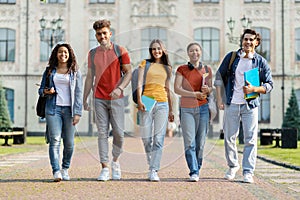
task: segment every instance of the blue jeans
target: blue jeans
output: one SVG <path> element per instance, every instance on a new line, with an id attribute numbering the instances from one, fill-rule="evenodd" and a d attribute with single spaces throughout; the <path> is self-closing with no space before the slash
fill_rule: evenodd
<path id="1" fill-rule="evenodd" d="M 96 123 L 98 131 L 98 148 L 100 159 L 100 163 L 108 163 L 109 161 L 108 151 L 109 151 L 108 141 L 109 135 L 108 131 L 110 123 L 112 127 L 113 141 L 112 154 L 114 158 L 118 158 L 122 152 L 122 148 L 124 140 L 124 100 L 123 98 L 112 100 L 105 100 L 95 98 L 95 107 Z"/>
<path id="2" fill-rule="evenodd" d="M 209 114 L 208 103 L 201 106 L 194 108 L 180 108 L 181 114 L 180 118 L 183 135 L 186 161 L 190 171 L 189 176 L 195 174 L 199 175 L 199 170 L 201 169 L 203 158 L 203 154 L 206 137 L 208 131 L 209 125 Z"/>
<path id="3" fill-rule="evenodd" d="M 245 104 L 239 105 L 237 104 L 225 105 L 224 116 L 224 132 L 225 154 L 228 167 L 234 167 L 239 166 L 238 159 L 238 154 L 236 144 L 236 139 L 239 133 L 240 119 L 242 122 L 244 138 L 244 146 L 242 166 L 243 168 L 243 174 L 248 173 L 254 174 L 254 168 L 255 170 L 257 152 L 257 148 L 258 114 L 258 108 L 249 109 L 249 107 Z"/>
<path id="4" fill-rule="evenodd" d="M 74 145 L 74 138 L 75 130 L 73 124 L 73 120 L 71 112 L 71 106 L 56 106 L 54 115 L 46 114 L 46 121 L 48 126 L 49 138 L 49 151 L 50 163 L 52 167 L 52 172 L 54 173 L 60 170 L 60 164 L 59 166 L 60 158 L 60 149 L 61 137 L 63 140 L 63 151 L 62 168 L 67 169 L 70 167 L 70 164 L 73 153 Z"/>
<path id="5" fill-rule="evenodd" d="M 160 168 L 160 164 L 166 131 L 167 127 L 169 107 L 167 102 L 158 102 L 156 104 L 151 112 L 145 112 L 139 111 L 140 131 L 141 136 L 143 141 L 149 167 L 149 170 L 154 170 L 158 171 Z"/>

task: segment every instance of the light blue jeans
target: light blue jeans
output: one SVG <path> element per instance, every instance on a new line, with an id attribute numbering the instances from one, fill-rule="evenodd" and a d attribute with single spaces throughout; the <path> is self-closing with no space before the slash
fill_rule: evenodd
<path id="1" fill-rule="evenodd" d="M 169 107 L 167 102 L 158 102 L 156 104 L 151 112 L 145 112 L 139 111 L 140 131 L 140 135 L 141 135 L 145 150 L 149 167 L 149 170 L 154 170 L 158 171 L 160 168 L 160 164 L 164 142 L 167 127 Z"/>
<path id="2" fill-rule="evenodd" d="M 61 137 L 63 140 L 63 151 L 62 168 L 67 169 L 70 167 L 70 164 L 73 153 L 74 145 L 74 138 L 75 130 L 73 124 L 73 120 L 71 112 L 71 106 L 56 106 L 54 115 L 46 114 L 46 121 L 48 126 L 49 136 L 49 152 L 50 162 L 52 169 L 53 174 L 61 169 L 59 164 L 60 160 L 60 149 Z"/>
<path id="3" fill-rule="evenodd" d="M 111 124 L 112 128 L 113 139 L 112 154 L 113 158 L 118 158 L 122 152 L 123 143 L 124 139 L 124 99 L 122 98 L 114 100 L 105 100 L 95 98 L 95 107 L 96 123 L 98 131 L 98 146 L 100 161 L 100 163 L 108 163 L 109 161 L 108 150 L 109 152 L 109 145 L 108 141 L 109 135 L 109 124 Z"/>
<path id="4" fill-rule="evenodd" d="M 243 169 L 243 174 L 248 173 L 254 174 L 255 167 L 256 163 L 257 152 L 258 118 L 258 108 L 251 109 L 245 104 L 239 105 L 237 104 L 225 105 L 224 116 L 224 132 L 225 154 L 228 167 L 234 167 L 239 166 L 238 159 L 238 154 L 237 150 L 236 141 L 239 133 L 240 119 L 242 122 L 244 138 L 244 145 L 242 165 Z"/>
<path id="5" fill-rule="evenodd" d="M 180 119 L 184 142 L 185 154 L 186 161 L 190 171 L 189 176 L 195 174 L 199 175 L 199 170 L 201 169 L 203 158 L 203 154 L 206 137 L 208 131 L 209 125 L 209 114 L 208 103 L 203 105 L 195 108 L 180 108 L 181 113 Z"/>

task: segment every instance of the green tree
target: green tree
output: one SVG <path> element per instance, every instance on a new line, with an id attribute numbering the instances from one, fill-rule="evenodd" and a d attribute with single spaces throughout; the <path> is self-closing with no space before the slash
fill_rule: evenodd
<path id="1" fill-rule="evenodd" d="M 5 91 L 0 83 L 0 128 L 11 128 L 11 122 L 8 110 L 7 103 L 5 96 Z"/>
<path id="2" fill-rule="evenodd" d="M 299 135 L 300 127 L 300 117 L 299 108 L 296 96 L 294 90 L 294 88 L 292 88 L 292 91 L 291 96 L 289 100 L 289 106 L 286 111 L 283 121 L 282 127 L 289 128 L 297 128 L 298 132 L 298 140 L 300 140 L 300 133 Z"/>

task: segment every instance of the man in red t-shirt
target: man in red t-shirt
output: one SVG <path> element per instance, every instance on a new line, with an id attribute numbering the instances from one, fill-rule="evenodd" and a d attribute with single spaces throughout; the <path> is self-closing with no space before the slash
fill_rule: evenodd
<path id="1" fill-rule="evenodd" d="M 102 181 L 110 180 L 108 164 L 109 162 L 108 151 L 109 123 L 112 127 L 113 139 L 113 145 L 112 152 L 113 158 L 111 163 L 112 173 L 112 179 L 121 179 L 121 171 L 118 159 L 122 151 L 124 132 L 124 109 L 123 90 L 129 83 L 131 79 L 131 71 L 130 58 L 125 48 L 119 46 L 121 58 L 121 68 L 120 65 L 120 61 L 114 49 L 114 45 L 110 40 L 112 33 L 110 29 L 110 21 L 105 19 L 94 22 L 93 27 L 96 33 L 95 36 L 100 45 L 94 50 L 94 57 L 90 50 L 88 60 L 88 70 L 85 82 L 83 101 L 84 109 L 90 110 L 87 100 L 91 90 L 93 87 L 95 102 L 95 107 L 96 123 L 98 131 L 98 145 L 100 161 L 102 168 L 101 172 L 97 180 Z M 121 79 L 121 73 L 125 75 Z"/>

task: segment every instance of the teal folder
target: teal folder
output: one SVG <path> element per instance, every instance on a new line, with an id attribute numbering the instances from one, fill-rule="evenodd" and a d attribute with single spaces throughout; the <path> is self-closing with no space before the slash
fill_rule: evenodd
<path id="1" fill-rule="evenodd" d="M 142 101 L 145 106 L 145 108 L 147 112 L 151 112 L 155 105 L 157 101 L 152 98 L 142 95 Z"/>
<path id="2" fill-rule="evenodd" d="M 245 85 L 247 85 L 246 82 L 247 81 L 253 86 L 260 86 L 259 73 L 258 68 L 254 68 L 248 71 L 244 72 Z M 256 98 L 258 95 L 258 93 L 254 92 L 253 93 L 245 94 L 245 99 Z"/>

